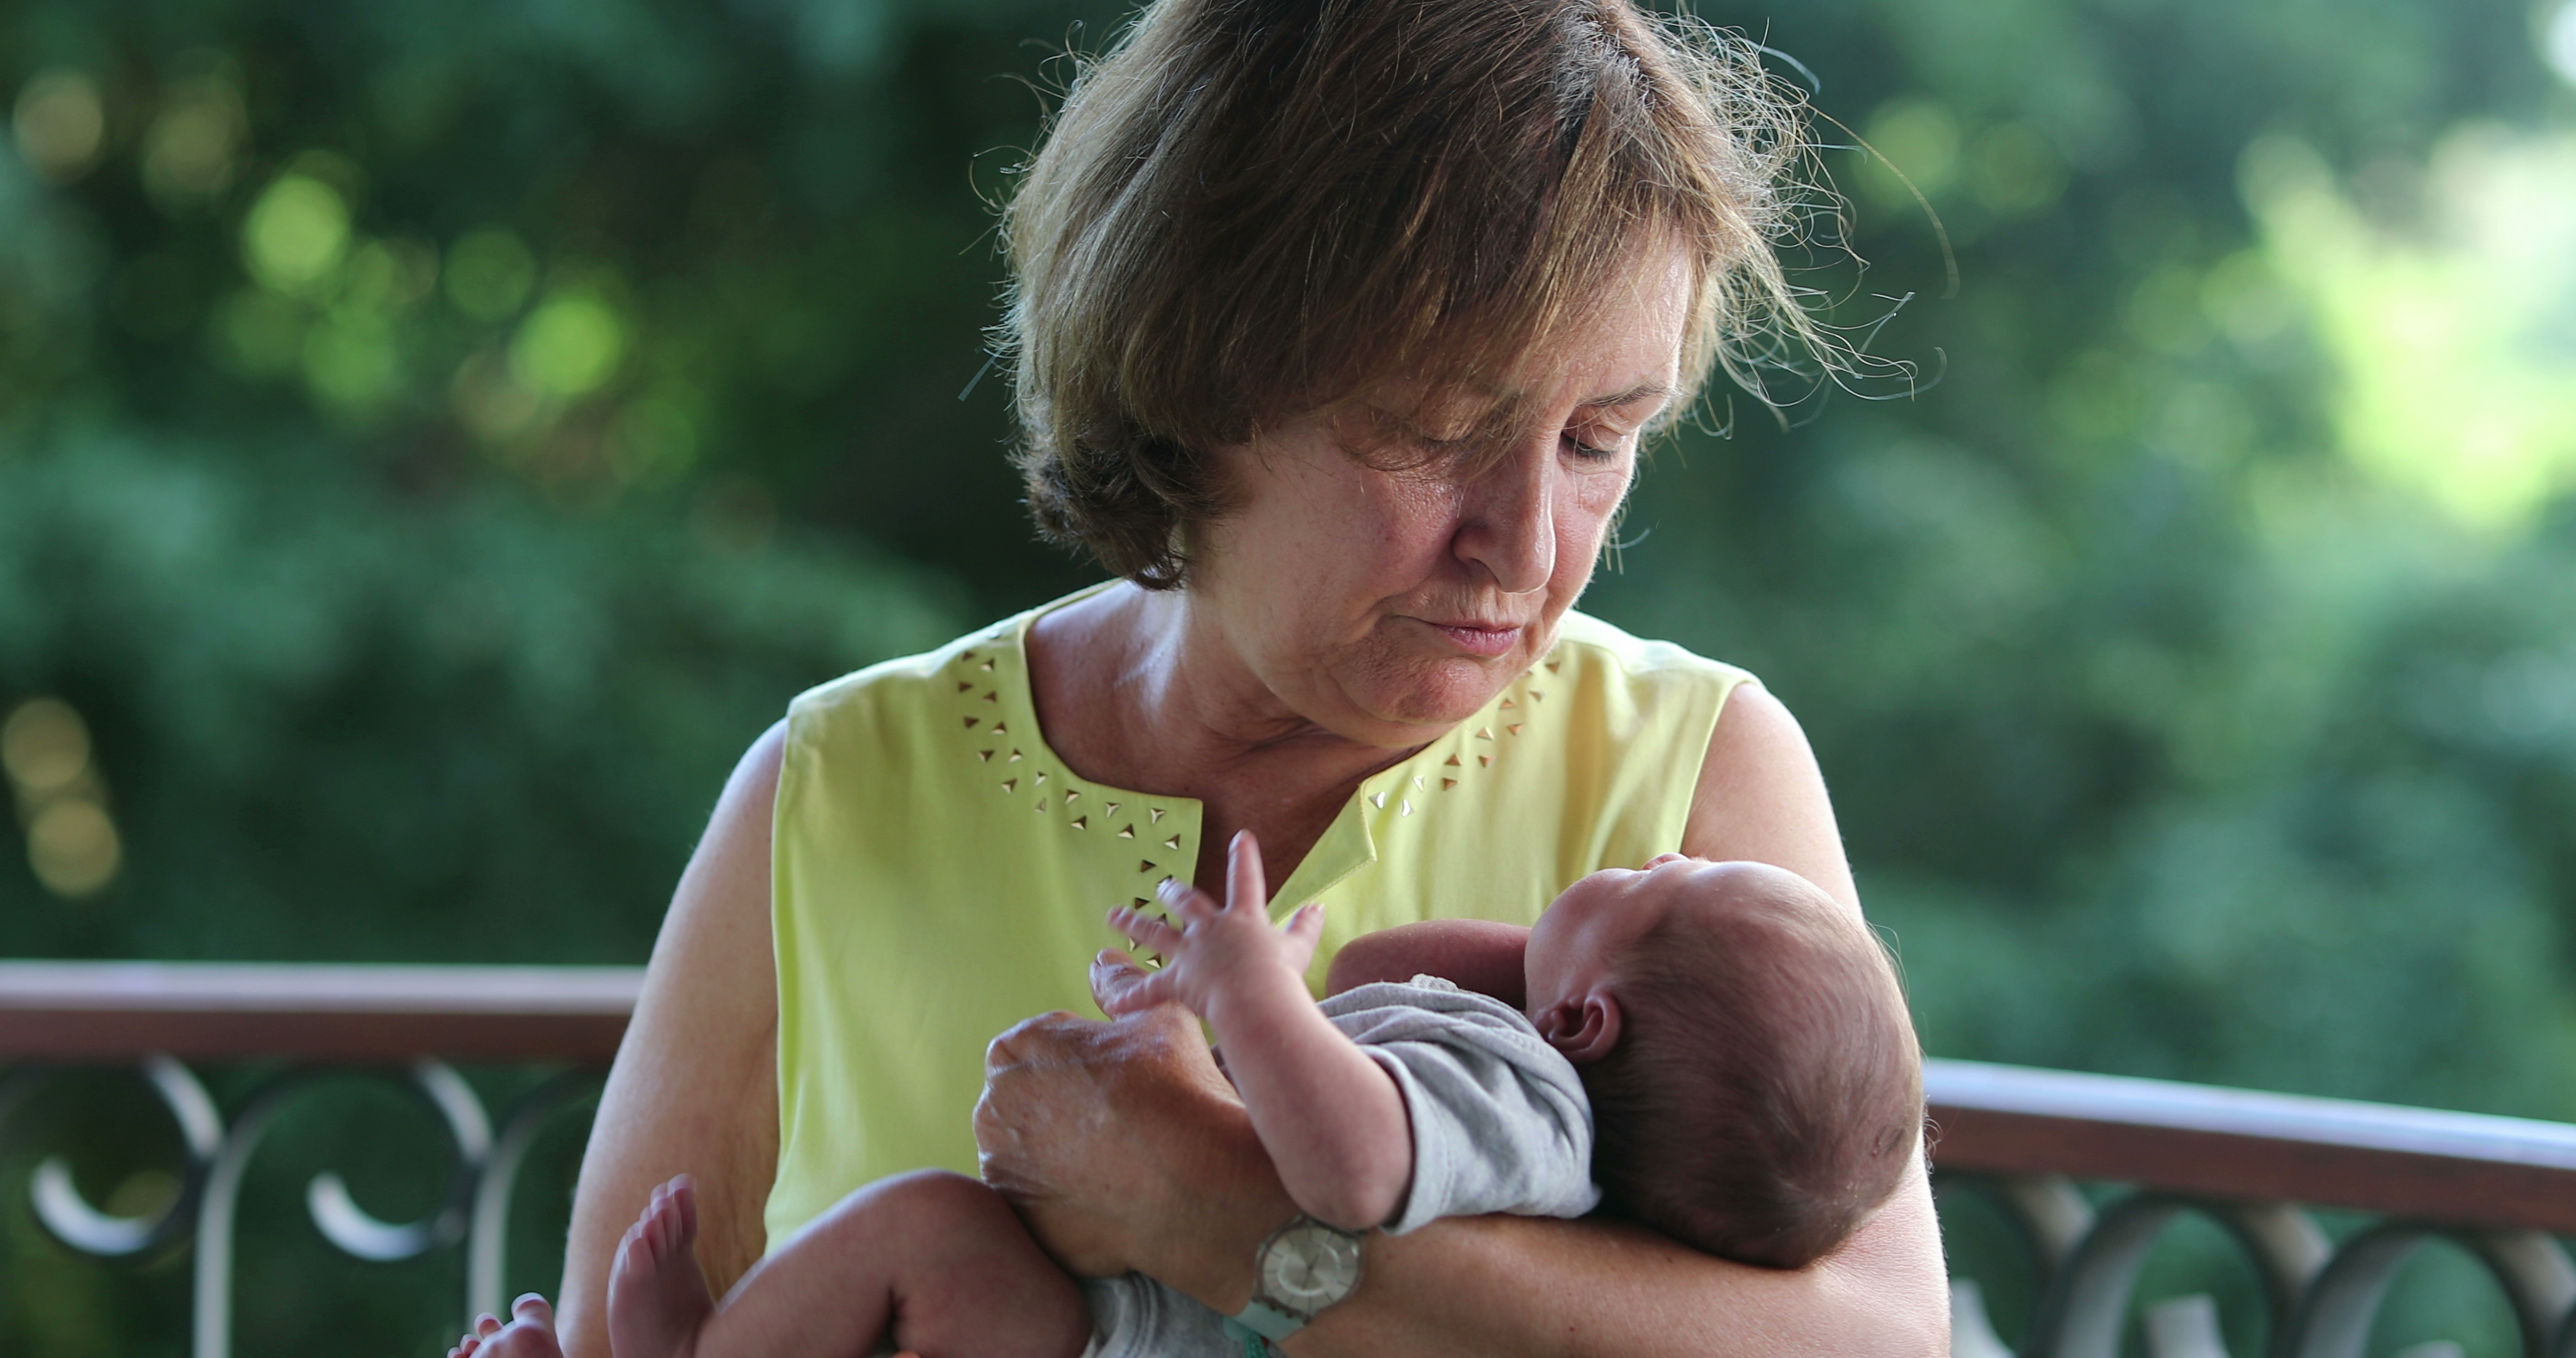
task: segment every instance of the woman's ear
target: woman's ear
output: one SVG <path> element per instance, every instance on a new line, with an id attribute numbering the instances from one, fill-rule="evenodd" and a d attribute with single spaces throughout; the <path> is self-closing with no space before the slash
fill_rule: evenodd
<path id="1" fill-rule="evenodd" d="M 1540 1035 L 1571 1062 L 1580 1065 L 1599 1060 L 1617 1048 L 1622 1026 L 1620 1008 L 1615 994 L 1596 988 L 1543 1011 L 1536 1022 Z"/>

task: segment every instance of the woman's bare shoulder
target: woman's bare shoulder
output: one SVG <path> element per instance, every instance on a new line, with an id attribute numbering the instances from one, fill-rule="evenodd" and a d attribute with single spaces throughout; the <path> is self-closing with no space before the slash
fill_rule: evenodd
<path id="1" fill-rule="evenodd" d="M 1727 694 L 1700 771 L 1683 844 L 1684 851 L 1701 858 L 1766 862 L 1798 873 L 1856 910 L 1857 894 L 1821 770 L 1801 726 L 1783 703 L 1757 682 L 1741 682 Z"/>
<path id="2" fill-rule="evenodd" d="M 726 1031 L 774 1029 L 776 1008 L 770 897 L 772 822 L 788 736 L 788 722 L 779 721 L 762 734 L 738 762 L 680 881 L 655 948 L 645 996 L 647 1006 L 659 998 L 679 1001 L 694 1010 L 713 1005 L 729 1011 Z M 668 982 L 668 995 L 656 997 L 655 980 Z"/>

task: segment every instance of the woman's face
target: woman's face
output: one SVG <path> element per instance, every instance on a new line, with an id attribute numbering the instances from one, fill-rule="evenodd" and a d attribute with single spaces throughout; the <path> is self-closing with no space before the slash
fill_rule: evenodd
<path id="1" fill-rule="evenodd" d="M 1559 620 L 1585 589 L 1608 527 L 1632 480 L 1640 432 L 1672 399 L 1689 292 L 1687 267 L 1677 255 L 1659 259 L 1585 326 L 1537 347 L 1511 393 L 1521 414 L 1500 457 L 1474 475 L 1439 457 L 1416 469 L 1382 470 L 1361 457 L 1390 437 L 1439 439 L 1475 428 L 1480 409 L 1426 409 L 1396 382 L 1268 430 L 1252 444 L 1219 451 L 1219 473 L 1230 478 L 1236 509 L 1195 533 L 1189 602 L 1258 683 L 1300 718 L 1357 742 L 1392 748 L 1424 744 L 1474 713 L 1551 648 Z"/>

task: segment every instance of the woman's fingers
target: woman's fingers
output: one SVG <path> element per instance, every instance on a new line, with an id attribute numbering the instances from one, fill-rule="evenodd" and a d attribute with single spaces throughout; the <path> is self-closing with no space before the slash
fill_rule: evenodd
<path id="1" fill-rule="evenodd" d="M 1241 1120 L 1241 1106 L 1212 1063 L 1199 1024 L 1178 1007 L 1163 1006 L 1106 1024 L 1056 1012 L 1025 1021 L 997 1037 L 987 1052 L 987 1084 L 973 1116 L 984 1179 L 1018 1205 L 1033 1235 L 1070 1270 L 1085 1276 L 1116 1276 L 1148 1259 L 1173 1220 L 1191 1220 L 1206 1207 L 1176 1178 L 1214 1151 L 1237 1150 L 1247 1162 L 1263 1155 Z"/>
<path id="2" fill-rule="evenodd" d="M 1105 950 L 1096 958 L 1090 973 L 1094 999 L 1106 1014 L 1117 1017 L 1169 1001 L 1170 981 L 1164 973 L 1144 971 L 1127 954 L 1114 950 Z"/>

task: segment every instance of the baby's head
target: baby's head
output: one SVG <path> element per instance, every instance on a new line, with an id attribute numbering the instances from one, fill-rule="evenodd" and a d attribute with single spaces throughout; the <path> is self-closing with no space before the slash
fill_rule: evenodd
<path id="1" fill-rule="evenodd" d="M 1794 1269 L 1826 1253 L 1879 1208 L 1906 1172 L 1923 1123 L 1920 1058 L 1901 990 L 1878 940 L 1852 912 L 1794 873 L 1755 863 L 1711 863 L 1667 854 L 1640 871 L 1604 870 L 1569 887 L 1538 920 L 1527 949 L 1528 1013 L 1543 1035 L 1578 1065 L 1592 1102 L 1596 1126 L 1595 1175 L 1610 1206 L 1696 1249 L 1746 1262 Z"/>

